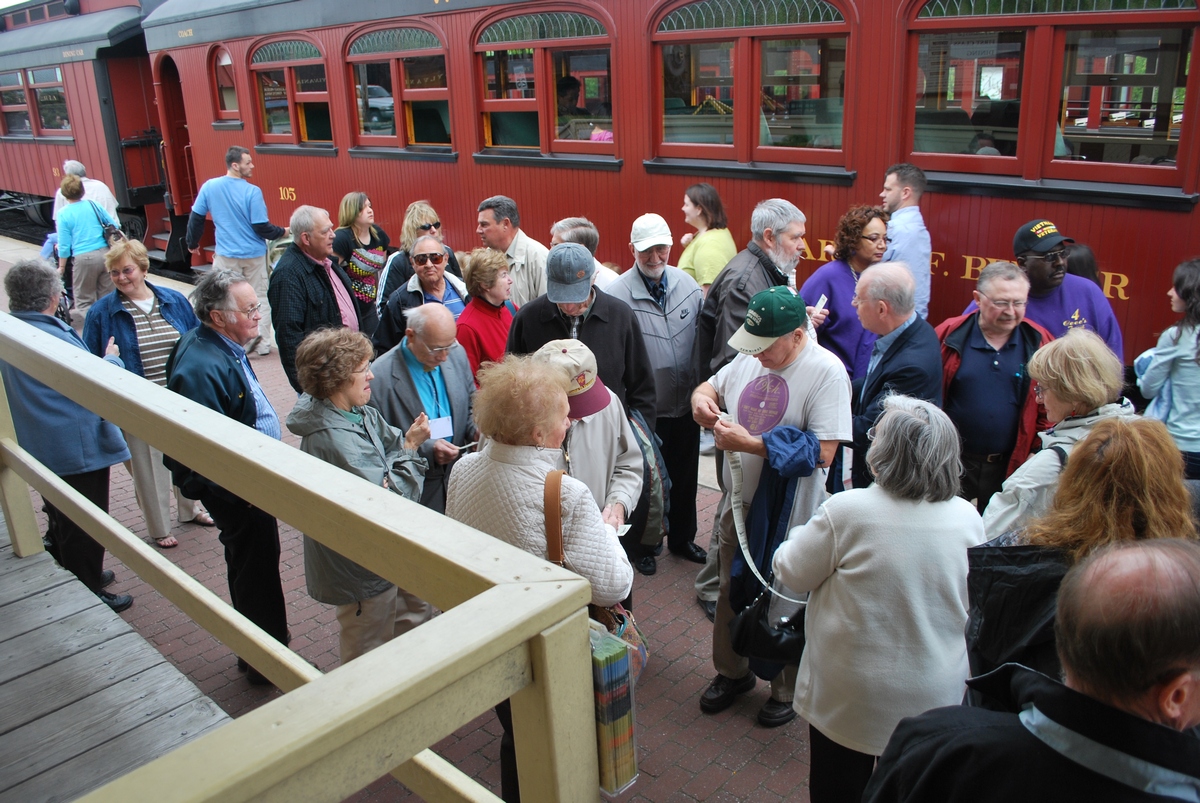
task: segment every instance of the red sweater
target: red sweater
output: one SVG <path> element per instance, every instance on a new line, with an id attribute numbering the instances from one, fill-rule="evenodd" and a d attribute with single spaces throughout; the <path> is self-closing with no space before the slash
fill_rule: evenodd
<path id="1" fill-rule="evenodd" d="M 496 307 L 481 298 L 472 298 L 457 320 L 457 340 L 466 352 L 473 375 L 478 373 L 480 365 L 484 362 L 501 360 L 505 353 L 507 340 L 513 317 L 507 306 Z"/>

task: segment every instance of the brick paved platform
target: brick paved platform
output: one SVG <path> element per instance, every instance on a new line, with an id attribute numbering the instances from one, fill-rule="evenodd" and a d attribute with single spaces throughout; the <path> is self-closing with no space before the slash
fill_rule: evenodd
<path id="1" fill-rule="evenodd" d="M 651 660 L 637 690 L 640 779 L 620 800 L 665 802 L 808 801 L 808 726 L 798 718 L 780 729 L 763 729 L 754 718 L 769 692 L 765 682 L 718 716 L 702 715 L 697 700 L 714 674 L 710 654 L 711 625 L 697 604 L 692 584 L 697 566 L 664 553 L 654 577 L 634 576 L 635 611 L 649 641 Z M 232 654 L 110 555 L 105 566 L 115 570 L 118 582 L 111 590 L 134 595 L 135 604 L 121 616 L 233 718 L 281 694 L 276 690 L 250 686 Z M 325 672 L 337 667 L 337 627 L 332 608 L 312 600 L 305 592 L 301 536 L 294 528 L 281 524 L 281 568 L 294 650 Z M 490 711 L 432 748 L 499 794 L 499 724 Z M 228 601 L 223 553 L 215 530 L 188 524 L 173 530 L 181 545 L 163 553 L 206 586 Z M 252 363 L 282 421 L 296 401 L 275 353 L 265 357 L 252 357 Z M 110 513 L 134 532 L 145 535 L 145 526 L 124 467 L 114 466 Z M 391 778 L 381 779 L 351 798 L 355 803 L 420 800 Z M 706 547 L 719 493 L 702 486 L 697 501 L 701 545 Z M 0 247 L 0 274 L 12 258 L 11 240 Z M 284 440 L 296 446 L 299 440 L 285 430 Z M 169 283 L 152 276 L 151 282 Z"/>

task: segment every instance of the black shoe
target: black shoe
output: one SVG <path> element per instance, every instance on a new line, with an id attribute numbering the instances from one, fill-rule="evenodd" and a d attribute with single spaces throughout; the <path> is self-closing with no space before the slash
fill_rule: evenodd
<path id="1" fill-rule="evenodd" d="M 716 601 L 711 601 L 700 599 L 698 598 L 698 602 L 704 611 L 706 616 L 710 622 L 715 622 Z"/>
<path id="2" fill-rule="evenodd" d="M 252 667 L 249 667 L 247 671 L 247 679 L 250 685 L 255 686 L 273 685 L 271 681 L 265 676 Z"/>
<path id="3" fill-rule="evenodd" d="M 97 596 L 111 608 L 115 612 L 121 612 L 132 606 L 133 598 L 129 595 L 115 595 L 105 591 L 98 591 Z"/>
<path id="4" fill-rule="evenodd" d="M 661 540 L 654 548 L 652 554 L 656 557 L 661 556 L 663 549 L 663 544 Z"/>
<path id="5" fill-rule="evenodd" d="M 634 568 L 640 573 L 647 576 L 656 574 L 656 558 L 652 555 L 647 555 L 643 557 L 637 558 L 634 562 Z"/>
<path id="6" fill-rule="evenodd" d="M 250 666 L 244 659 L 239 657 L 237 660 L 237 667 L 238 671 L 245 672 L 249 670 Z M 291 636 L 290 629 L 287 629 L 283 643 L 286 647 L 289 645 L 292 638 Z"/>
<path id="7" fill-rule="evenodd" d="M 758 721 L 763 727 L 770 728 L 778 727 L 788 723 L 795 718 L 796 713 L 791 703 L 779 701 L 773 698 L 769 698 L 759 711 L 757 717 Z"/>
<path id="8" fill-rule="evenodd" d="M 737 695 L 753 690 L 757 680 L 752 672 L 742 678 L 734 679 L 718 674 L 707 690 L 703 694 L 700 700 L 700 708 L 704 713 L 713 714 L 727 709 L 734 701 Z"/>
<path id="9" fill-rule="evenodd" d="M 112 570 L 105 570 L 101 573 L 100 580 L 100 589 L 106 588 L 114 583 L 116 579 L 115 574 Z"/>
<path id="10" fill-rule="evenodd" d="M 677 549 L 673 548 L 669 549 L 671 553 L 693 563 L 703 564 L 706 563 L 707 555 L 705 551 L 692 541 Z"/>

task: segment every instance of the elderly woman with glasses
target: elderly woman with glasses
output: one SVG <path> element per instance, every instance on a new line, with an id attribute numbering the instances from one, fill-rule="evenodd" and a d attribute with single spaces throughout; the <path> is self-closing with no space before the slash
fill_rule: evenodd
<path id="1" fill-rule="evenodd" d="M 861 205 L 852 208 L 839 220 L 834 247 L 834 259 L 815 271 L 803 284 L 800 294 L 810 306 L 809 315 L 818 332 L 820 344 L 838 356 L 853 380 L 865 377 L 872 349 L 876 336 L 864 328 L 851 302 L 861 273 L 872 265 L 880 263 L 888 246 L 887 226 L 890 215 L 880 207 Z M 815 307 L 823 296 L 828 300 L 823 311 L 817 312 Z"/>
<path id="2" fill-rule="evenodd" d="M 423 235 L 413 244 L 410 257 L 416 271 L 404 286 L 394 292 L 384 308 L 379 325 L 375 332 L 373 340 L 377 352 L 381 354 L 389 350 L 399 343 L 405 332 L 405 314 L 407 310 L 428 303 L 443 304 L 457 320 L 472 297 L 460 278 L 445 271 L 449 257 L 446 248 L 436 236 Z"/>
<path id="3" fill-rule="evenodd" d="M 963 697 L 968 670 L 964 629 L 967 619 L 967 549 L 984 541 L 982 523 L 973 505 L 958 496 L 961 467 L 958 433 L 949 418 L 934 404 L 899 394 L 886 398 L 865 459 L 875 477 L 874 485 L 830 496 L 807 523 L 794 529 L 772 558 L 776 578 L 794 593 L 810 592 L 804 623 L 807 642 L 797 676 L 794 707 L 810 724 L 810 796 L 814 803 L 860 801 L 877 759 L 900 720 L 933 708 L 957 704 Z"/>
<path id="4" fill-rule="evenodd" d="M 427 462 L 416 451 L 430 436 L 429 418 L 422 412 L 405 433 L 388 425 L 379 411 L 369 405 L 372 347 L 365 335 L 343 328 L 318 330 L 305 337 L 296 352 L 297 373 L 304 392 L 287 418 L 288 430 L 301 437 L 301 450 L 416 503 L 420 501 Z M 342 665 L 428 620 L 432 615 L 432 606 L 321 543 L 304 536 L 304 566 L 308 594 L 317 601 L 335 606 L 340 630 L 340 658 Z"/>
<path id="5" fill-rule="evenodd" d="M 1136 416 L 1136 412 L 1131 402 L 1121 396 L 1124 383 L 1124 371 L 1120 360 L 1094 332 L 1073 328 L 1064 336 L 1038 349 L 1029 360 L 1026 369 L 1035 383 L 1035 394 L 1044 407 L 1052 428 L 1040 434 L 1041 450 L 1033 455 L 1004 482 L 1001 492 L 993 496 L 983 515 L 984 525 L 990 539 L 1024 526 L 1031 520 L 1042 515 L 1050 508 L 1067 458 L 1077 443 L 1088 435 L 1095 424 L 1108 418 Z"/>
<path id="6" fill-rule="evenodd" d="M 146 248 L 138 240 L 123 240 L 113 245 L 105 256 L 106 271 L 116 289 L 101 298 L 87 312 L 82 337 L 91 352 L 103 358 L 111 341 L 118 345 L 126 369 L 165 388 L 167 359 L 181 335 L 201 325 L 189 301 L 178 291 L 146 282 L 150 260 Z M 172 488 L 170 473 L 164 465 L 162 452 L 128 432 L 124 432 L 131 455 L 131 470 L 136 496 L 145 518 L 149 535 L 158 547 L 165 549 L 177 546 L 179 541 L 171 534 L 169 498 Z M 213 520 L 197 501 L 185 497 L 178 487 L 173 487 L 180 523 L 194 522 L 203 526 L 213 526 Z"/>
<path id="7" fill-rule="evenodd" d="M 377 306 L 382 316 L 384 306 L 396 290 L 404 287 L 414 274 L 414 268 L 411 261 L 411 253 L 416 242 L 421 236 L 431 235 L 444 245 L 444 234 L 442 222 L 427 200 L 418 200 L 408 206 L 402 225 L 399 250 L 389 258 L 379 278 L 379 292 L 377 296 Z M 447 257 L 447 272 L 461 279 L 463 274 L 455 253 L 449 246 L 445 246 Z"/>

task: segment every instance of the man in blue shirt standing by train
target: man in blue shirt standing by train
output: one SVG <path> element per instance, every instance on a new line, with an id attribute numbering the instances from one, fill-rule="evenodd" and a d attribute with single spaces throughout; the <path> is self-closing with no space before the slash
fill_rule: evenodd
<path id="1" fill-rule="evenodd" d="M 919 205 L 927 183 L 925 173 L 913 164 L 901 163 L 889 167 L 885 173 L 885 182 L 880 197 L 882 206 L 891 216 L 887 226 L 887 235 L 890 241 L 882 261 L 904 263 L 912 273 L 915 284 L 915 308 L 919 317 L 927 319 L 930 300 L 932 246 L 930 236 L 925 226 Z"/>
<path id="2" fill-rule="evenodd" d="M 263 315 L 260 333 L 245 349 L 261 355 L 269 354 L 272 337 L 270 309 L 267 303 L 268 275 L 266 241 L 278 239 L 290 232 L 286 229 L 271 225 L 261 189 L 249 182 L 254 166 L 249 149 L 233 145 L 226 153 L 227 174 L 204 182 L 193 204 L 187 227 L 186 241 L 189 251 L 198 255 L 206 215 L 211 213 L 216 231 L 216 245 L 215 268 L 227 268 L 243 274 L 263 303 Z"/>

